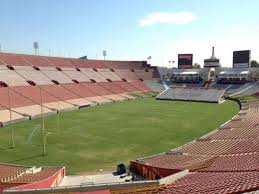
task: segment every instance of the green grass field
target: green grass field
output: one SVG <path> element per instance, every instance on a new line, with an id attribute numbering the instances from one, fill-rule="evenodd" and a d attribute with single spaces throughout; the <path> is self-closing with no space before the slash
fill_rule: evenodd
<path id="1" fill-rule="evenodd" d="M 11 127 L 0 128 L 0 162 L 39 166 L 43 165 L 52 166 L 66 165 L 69 174 L 82 174 L 93 173 L 102 168 L 104 171 L 113 170 L 117 163 L 122 162 L 128 164 L 129 160 L 162 152 L 167 151 L 190 141 L 213 130 L 218 127 L 237 113 L 238 109 L 238 105 L 234 102 L 228 101 L 222 104 L 201 103 L 173 101 L 157 101 L 152 98 L 134 100 L 103 105 L 92 108 L 87 108 L 71 112 L 65 112 L 60 114 L 61 131 L 57 131 L 57 115 L 48 116 L 45 120 L 46 131 L 51 133 L 47 139 L 47 155 L 42 157 L 41 134 L 41 118 L 12 125 L 15 132 L 15 149 L 9 148 L 11 144 Z"/>

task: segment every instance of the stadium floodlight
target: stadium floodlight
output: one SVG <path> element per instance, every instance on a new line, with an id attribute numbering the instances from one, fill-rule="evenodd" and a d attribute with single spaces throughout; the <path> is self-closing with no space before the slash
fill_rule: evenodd
<path id="1" fill-rule="evenodd" d="M 107 55 L 107 51 L 105 50 L 103 50 L 103 53 L 104 61 Z"/>
<path id="2" fill-rule="evenodd" d="M 43 152 L 43 156 L 47 155 L 46 154 L 46 149 L 45 134 L 45 125 L 44 112 L 43 108 L 42 95 L 42 89 L 40 86 L 40 101 L 41 109 L 42 125 L 42 136 Z"/>
<path id="3" fill-rule="evenodd" d="M 39 46 L 38 42 L 34 42 L 33 45 L 35 52 L 35 56 L 38 54 Z"/>
<path id="4" fill-rule="evenodd" d="M 9 115 L 11 130 L 11 135 L 12 147 L 13 149 L 15 145 L 14 142 L 14 129 L 12 123 L 12 116 L 11 103 L 10 88 L 10 84 L 8 84 L 7 88 L 8 86 L 8 97 L 9 101 L 8 99 L 9 111 Z"/>

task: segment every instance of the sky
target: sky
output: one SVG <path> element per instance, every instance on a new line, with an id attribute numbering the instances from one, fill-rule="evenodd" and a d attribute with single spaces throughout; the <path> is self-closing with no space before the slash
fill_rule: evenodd
<path id="1" fill-rule="evenodd" d="M 1 20 L 0 31 L 1 52 L 34 54 L 33 41 L 39 42 L 39 55 L 46 55 L 68 57 L 79 57 L 85 55 L 93 59 L 103 59 L 103 50 L 107 50 L 107 59 L 120 60 L 145 60 L 151 55 L 150 64 L 158 66 L 169 66 L 169 61 L 175 61 L 174 67 L 177 67 L 177 54 L 182 53 L 194 53 L 194 61 L 203 65 L 203 60 L 211 56 L 211 47 L 215 46 L 216 57 L 220 58 L 222 65 L 231 67 L 233 50 L 251 49 L 252 59 L 259 60 L 259 0 L 253 0 L 131 0 L 0 0 L 0 16 Z"/>

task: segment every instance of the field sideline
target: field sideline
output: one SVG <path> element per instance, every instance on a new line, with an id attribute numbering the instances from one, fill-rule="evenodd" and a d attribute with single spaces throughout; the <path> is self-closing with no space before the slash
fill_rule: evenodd
<path id="1" fill-rule="evenodd" d="M 47 155 L 43 157 L 41 143 L 41 119 L 36 119 L 31 121 L 27 121 L 13 125 L 15 133 L 15 148 L 10 150 L 11 140 L 10 126 L 4 128 L 0 128 L 0 162 L 39 166 L 43 165 L 50 166 L 56 166 L 65 165 L 69 174 L 77 174 L 92 173 L 98 171 L 98 169 L 109 170 L 114 169 L 117 163 L 122 162 L 126 163 L 130 160 L 166 151 L 179 146 L 190 141 L 215 129 L 235 115 L 238 111 L 238 106 L 235 102 L 227 101 L 222 104 L 201 103 L 174 101 L 157 101 L 152 98 L 134 100 L 103 105 L 98 107 L 82 109 L 77 111 L 60 113 L 61 130 L 57 131 L 57 115 L 52 115 L 45 118 L 46 122 L 46 132 L 49 133 L 47 140 Z"/>

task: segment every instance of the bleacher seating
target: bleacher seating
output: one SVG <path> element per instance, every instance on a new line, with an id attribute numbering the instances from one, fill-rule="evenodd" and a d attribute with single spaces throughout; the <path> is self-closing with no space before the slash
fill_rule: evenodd
<path id="1" fill-rule="evenodd" d="M 70 104 L 67 104 L 69 103 L 63 101 L 61 94 L 59 95 L 61 96 L 56 96 L 51 93 L 47 92 L 48 91 L 42 90 L 40 92 L 40 87 L 34 86 L 20 86 L 18 87 L 13 87 L 13 89 L 14 91 L 22 96 L 24 96 L 28 99 L 29 99 L 36 104 L 40 105 L 42 103 L 44 107 L 49 108 L 47 109 L 63 110 L 74 107 Z"/>
<path id="2" fill-rule="evenodd" d="M 129 69 L 115 69 L 115 73 L 121 77 L 121 78 L 126 80 L 129 81 L 139 80 L 139 79 L 134 72 L 133 72 Z"/>
<path id="3" fill-rule="evenodd" d="M 69 90 L 59 85 L 42 85 L 41 87 L 43 91 L 44 91 L 50 94 L 54 95 L 54 96 L 62 101 L 69 102 L 69 100 L 78 99 L 82 98 L 81 97 L 75 94 Z M 69 103 L 72 105 L 73 105 L 80 106 L 76 104 Z"/>
<path id="4" fill-rule="evenodd" d="M 46 60 L 50 61 L 53 65 L 53 66 L 58 67 L 73 67 L 73 65 L 70 60 L 64 59 L 66 58 L 56 57 L 46 57 Z"/>
<path id="5" fill-rule="evenodd" d="M 191 172 L 163 188 L 159 193 L 192 193 L 196 194 L 205 193 L 244 193 L 259 190 L 259 152 L 258 154 L 259 146 L 258 140 L 259 138 L 259 121 L 258 117 L 259 107 L 259 102 L 255 101 L 243 105 L 238 115 L 229 122 L 222 126 L 215 132 L 194 141 L 172 151 L 134 161 L 130 164 L 133 165 L 140 164 L 138 169 L 142 169 L 140 165 L 150 166 L 152 167 L 152 172 L 157 174 L 157 176 L 161 178 L 160 169 L 175 170 L 171 172 L 178 172 L 187 169 Z M 134 170 L 141 174 L 144 172 L 138 171 L 136 167 Z M 147 191 L 144 186 L 142 188 L 143 192 Z M 123 192 L 127 193 L 131 192 Z"/>
<path id="6" fill-rule="evenodd" d="M 120 81 L 117 81 L 113 82 L 113 83 L 121 88 L 122 88 L 128 92 L 136 92 L 139 90 L 137 88 L 132 85 L 128 82 Z"/>
<path id="7" fill-rule="evenodd" d="M 148 92 L 152 90 L 141 81 L 132 81 L 130 82 L 129 82 L 132 86 L 138 89 L 138 90 L 144 92 Z"/>
<path id="8" fill-rule="evenodd" d="M 29 119 L 27 118 L 21 114 L 18 113 L 13 111 L 12 109 L 11 114 L 12 114 L 10 119 L 10 110 L 6 108 L 7 109 L 2 109 L 0 105 L 0 124 L 2 127 L 4 123 L 5 124 L 10 123 L 11 120 L 11 122 L 13 121 L 17 121 L 25 119 Z"/>
<path id="9" fill-rule="evenodd" d="M 91 97 L 97 96 L 96 95 L 96 94 L 90 90 L 87 90 L 86 88 L 79 84 L 74 83 L 72 84 L 61 84 L 61 86 L 65 88 L 72 93 L 80 97 L 79 99 L 67 100 L 69 101 L 67 102 L 75 102 L 73 103 L 77 102 L 74 100 L 77 100 L 78 103 L 75 103 L 78 105 L 83 106 L 92 104 L 90 100 L 88 99 Z M 80 101 L 80 104 L 77 104 L 79 103 Z"/>
<path id="10" fill-rule="evenodd" d="M 76 59 L 55 57 L 38 56 L 19 54 L 0 53 L 0 60 L 0 124 L 8 123 L 10 119 L 9 110 L 8 111 L 9 102 L 7 86 L 10 86 L 10 98 L 12 113 L 12 119 L 17 120 L 36 116 L 42 114 L 41 102 L 43 106 L 43 113 L 57 112 L 61 110 L 72 109 L 93 105 L 97 103 L 105 103 L 120 100 L 135 99 L 128 93 L 135 92 L 145 92 L 150 90 L 139 78 L 134 71 L 139 71 L 142 79 L 153 79 L 157 69 L 149 67 L 146 62 L 140 61 L 112 61 L 94 60 Z"/>
<path id="11" fill-rule="evenodd" d="M 0 88 L 0 101 L 1 105 L 5 107 L 9 107 L 9 102 L 11 106 L 11 108 L 15 108 L 27 106 L 35 105 L 36 103 L 28 99 L 23 96 L 20 95 L 12 89 L 12 87 L 9 88 L 9 96 L 8 93 L 8 89 L 7 87 L 4 87 Z M 10 94 L 10 98 L 9 97 Z M 10 101 L 8 100 L 10 99 Z"/>
<path id="12" fill-rule="evenodd" d="M 98 83 L 80 83 L 80 85 L 81 85 L 87 89 L 95 93 L 97 95 L 94 97 L 92 97 L 88 99 L 93 100 L 101 103 L 110 102 L 112 100 L 116 100 L 118 95 L 113 95 L 115 94 L 111 91 L 105 88 Z"/>
<path id="13" fill-rule="evenodd" d="M 101 74 L 90 68 L 80 68 L 81 72 L 83 73 L 88 77 L 93 80 L 97 82 L 107 82 L 106 78 L 104 78 Z"/>
<path id="14" fill-rule="evenodd" d="M 80 71 L 79 71 L 74 68 L 62 68 L 63 73 L 65 74 L 73 80 L 75 80 L 79 82 L 90 82 L 90 78 L 85 75 Z"/>
<path id="15" fill-rule="evenodd" d="M 37 188 L 37 189 L 46 187 L 48 184 L 49 188 L 55 182 L 56 186 L 58 186 L 62 180 L 65 174 L 64 167 L 38 167 L 40 168 L 23 166 L 8 164 L 0 164 L 0 193 L 2 193 L 4 189 L 15 189 L 22 188 L 27 185 L 30 185 L 31 188 Z M 58 177 L 58 180 L 52 179 L 56 177 L 54 176 Z M 35 184 L 34 186 L 32 185 Z"/>
<path id="16" fill-rule="evenodd" d="M 107 68 L 114 69 L 142 69 L 146 67 L 147 66 L 146 62 L 142 61 L 105 61 L 105 65 Z"/>
<path id="17" fill-rule="evenodd" d="M 33 67 L 29 66 L 14 66 L 15 71 L 20 75 L 26 80 L 28 80 L 32 81 L 38 85 L 42 85 L 53 84 L 49 78 L 40 71 L 35 70 Z M 25 85 L 27 85 L 26 83 Z"/>
<path id="18" fill-rule="evenodd" d="M 87 89 L 97 94 L 95 95 L 98 96 L 104 96 L 113 94 L 114 93 L 109 90 L 105 88 L 99 83 L 90 83 L 92 82 L 84 83 L 85 82 L 79 84 L 81 85 Z"/>
<path id="19" fill-rule="evenodd" d="M 198 88 L 192 87 L 194 88 L 182 87 L 173 87 L 166 90 L 159 94 L 156 98 L 162 100 L 179 100 L 194 101 L 213 102 L 221 103 L 223 99 L 223 94 L 224 96 L 225 91 L 224 89 L 206 88 Z"/>
<path id="20" fill-rule="evenodd" d="M 48 67 L 53 67 L 51 66 L 55 67 L 55 65 L 45 57 L 41 56 L 25 55 L 24 54 L 24 59 L 26 59 L 31 66 L 38 67 L 43 67 L 47 66 Z"/>
<path id="21" fill-rule="evenodd" d="M 97 69 L 98 71 L 103 77 L 112 81 L 121 81 L 121 79 L 117 74 L 113 72 L 109 69 Z"/>
<path id="22" fill-rule="evenodd" d="M 0 81 L 4 82 L 5 83 L 10 86 L 16 86 L 25 85 L 29 85 L 24 78 L 25 77 L 23 77 L 15 72 L 16 71 L 10 70 L 5 66 L 1 65 L 0 66 Z"/>
<path id="23" fill-rule="evenodd" d="M 43 167 L 39 172 L 31 173 L 26 172 L 20 176 L 17 176 L 17 177 L 10 180 L 4 181 L 6 183 L 21 183 L 23 184 L 36 182 L 47 179 L 48 178 L 52 176 L 60 170 L 60 168 L 47 167 Z"/>
<path id="24" fill-rule="evenodd" d="M 252 86 L 252 83 L 246 83 L 244 84 L 239 84 L 241 85 L 237 84 L 232 85 L 227 89 L 227 93 L 229 94 L 233 94 L 238 93 L 244 91 Z"/>
<path id="25" fill-rule="evenodd" d="M 259 92 L 259 81 L 256 82 L 252 85 L 253 86 L 248 89 L 242 92 L 240 95 L 246 96 L 253 95 Z"/>
<path id="26" fill-rule="evenodd" d="M 144 80 L 144 82 L 148 87 L 152 89 L 152 91 L 159 92 L 159 93 L 165 90 L 166 89 L 162 83 L 161 81 L 155 80 Z"/>
<path id="27" fill-rule="evenodd" d="M 148 70 L 139 69 L 135 69 L 135 73 L 136 75 L 139 79 L 148 80 L 160 79 L 160 77 L 157 71 L 153 69 L 151 69 L 147 71 Z"/>
<path id="28" fill-rule="evenodd" d="M 60 71 L 53 67 L 41 67 L 40 69 L 42 73 L 46 76 L 51 80 L 55 80 L 59 82 L 60 83 L 73 83 L 72 79 L 70 78 L 61 71 Z"/>
<path id="29" fill-rule="evenodd" d="M 30 66 L 30 64 L 24 57 L 24 55 L 14 54 L 4 53 L 0 53 L 0 61 L 2 65 L 19 66 Z"/>
<path id="30" fill-rule="evenodd" d="M 112 93 L 117 94 L 127 93 L 128 91 L 125 89 L 117 85 L 112 82 L 105 82 L 101 83 L 102 86 L 108 90 L 110 90 Z"/>

